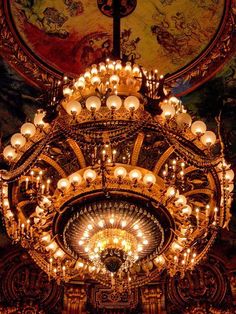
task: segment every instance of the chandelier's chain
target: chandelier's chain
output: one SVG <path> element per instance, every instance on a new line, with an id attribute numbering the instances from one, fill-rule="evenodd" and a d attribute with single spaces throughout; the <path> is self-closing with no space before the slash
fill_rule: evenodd
<path id="1" fill-rule="evenodd" d="M 102 146 L 103 145 L 104 139 L 104 132 L 102 131 L 95 132 L 81 129 L 77 128 L 73 130 L 72 129 L 68 129 L 66 124 L 62 119 L 57 121 L 58 124 L 60 129 L 65 135 L 70 137 L 77 141 L 80 144 L 87 144 L 97 142 L 95 143 L 100 142 Z M 148 121 L 146 118 L 145 120 L 137 122 L 137 121 L 126 127 L 121 127 L 123 128 L 114 130 L 110 130 L 106 132 L 108 136 L 111 143 L 117 145 L 130 138 L 132 138 L 141 130 L 147 125 Z"/>

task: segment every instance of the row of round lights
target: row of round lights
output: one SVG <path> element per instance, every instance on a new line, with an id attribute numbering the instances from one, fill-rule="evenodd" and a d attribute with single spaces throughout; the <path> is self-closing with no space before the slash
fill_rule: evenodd
<path id="1" fill-rule="evenodd" d="M 136 76 L 140 74 L 140 70 L 139 66 L 135 64 L 132 66 L 131 62 L 126 62 L 126 65 L 123 67 L 120 60 L 114 61 L 107 60 L 107 63 L 101 63 L 97 66 L 96 64 L 92 65 L 91 68 L 86 70 L 83 76 L 81 76 L 76 80 L 74 84 L 74 88 L 80 90 L 85 88 L 87 83 L 89 83 L 96 87 L 100 84 L 102 80 L 101 76 L 105 77 L 107 73 L 111 75 L 109 78 L 108 82 L 113 85 L 117 85 L 120 81 L 120 77 L 130 75 Z M 73 93 L 73 89 L 67 86 L 63 90 L 64 96 L 71 96 Z"/>
<path id="2" fill-rule="evenodd" d="M 63 178 L 59 180 L 57 184 L 57 188 L 62 192 L 63 192 L 67 191 L 70 187 L 71 185 L 74 189 L 75 188 L 81 184 L 83 179 L 87 182 L 87 183 L 91 183 L 92 182 L 96 179 L 97 175 L 96 171 L 92 169 L 86 169 L 83 174 L 83 178 L 82 177 L 78 172 L 71 174 L 68 178 Z M 143 176 L 140 170 L 136 169 L 134 169 L 129 172 L 129 177 L 131 181 L 135 183 L 135 182 L 140 181 L 143 177 L 143 182 L 146 186 L 150 187 L 154 184 L 156 183 L 156 178 L 154 174 L 150 173 L 148 173 Z M 119 180 L 124 179 L 127 175 L 127 171 L 124 167 L 120 166 L 115 168 L 114 172 L 114 176 Z"/>
<path id="3" fill-rule="evenodd" d="M 91 96 L 86 99 L 86 100 L 85 104 L 87 109 L 93 113 L 98 111 L 101 107 L 101 99 L 97 96 Z M 118 110 L 121 108 L 122 104 L 122 99 L 117 95 L 112 95 L 107 98 L 106 103 L 107 106 L 109 110 L 114 111 Z M 69 101 L 71 102 L 66 103 L 65 108 L 68 114 L 75 116 L 79 115 L 82 109 L 81 103 L 76 100 Z M 139 99 L 135 96 L 129 96 L 125 98 L 124 102 L 124 106 L 128 111 L 132 112 L 136 111 L 139 107 L 140 103 Z"/>
<path id="4" fill-rule="evenodd" d="M 35 115 L 34 119 L 34 123 L 31 123 L 27 122 L 22 125 L 20 131 L 20 133 L 17 133 L 12 136 L 10 141 L 11 145 L 6 146 L 3 151 L 3 155 L 5 159 L 9 161 L 9 162 L 14 160 L 17 156 L 17 152 L 24 147 L 24 146 L 28 140 L 32 138 L 35 134 L 36 133 L 36 129 L 43 129 L 45 126 L 45 121 L 44 123 L 43 119 L 45 116 L 45 112 L 37 112 Z"/>
<path id="5" fill-rule="evenodd" d="M 202 143 L 204 145 L 208 147 L 214 145 L 216 141 L 216 137 L 215 133 L 211 131 L 207 131 L 207 129 L 206 124 L 202 121 L 196 121 L 192 123 L 192 119 L 190 115 L 188 113 L 184 112 L 179 112 L 181 113 L 177 113 L 176 120 L 177 125 L 181 128 L 191 127 L 191 131 L 194 135 L 198 137 Z M 161 108 L 163 112 L 162 111 L 162 115 L 166 120 L 170 119 L 174 117 L 176 113 L 175 105 L 173 104 L 178 105 L 180 101 L 175 97 L 171 97 L 167 102 L 162 103 Z"/>

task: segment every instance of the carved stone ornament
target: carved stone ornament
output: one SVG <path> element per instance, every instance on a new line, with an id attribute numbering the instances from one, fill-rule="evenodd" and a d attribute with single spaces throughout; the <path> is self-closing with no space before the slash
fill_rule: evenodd
<path id="1" fill-rule="evenodd" d="M 195 306 L 194 312 L 188 312 L 186 313 L 202 314 L 209 313 L 202 307 L 198 308 L 198 304 L 205 304 L 219 306 L 224 300 L 226 296 L 228 289 L 226 277 L 224 268 L 220 261 L 210 255 L 208 259 L 205 263 L 201 264 L 192 271 L 187 273 L 184 278 L 176 277 L 168 279 L 167 284 L 167 295 L 173 305 L 177 308 L 186 308 L 190 307 Z"/>
<path id="2" fill-rule="evenodd" d="M 10 252 L 9 252 L 0 259 L 0 313 L 13 313 L 36 314 L 48 313 L 52 311 L 51 313 L 60 313 L 60 308 L 62 300 L 62 289 L 53 280 L 49 281 L 47 275 L 35 265 L 27 253 L 21 250 L 15 250 Z"/>

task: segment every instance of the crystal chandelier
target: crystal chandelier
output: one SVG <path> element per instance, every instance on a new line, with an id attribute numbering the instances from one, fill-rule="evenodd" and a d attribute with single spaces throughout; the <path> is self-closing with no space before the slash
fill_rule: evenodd
<path id="1" fill-rule="evenodd" d="M 55 81 L 47 99 L 47 108 L 36 113 L 33 123 L 27 122 L 22 125 L 20 132 L 13 135 L 9 144 L 4 148 L 3 155 L 8 165 L 8 170 L 1 170 L 1 208 L 7 232 L 13 242 L 21 244 L 41 268 L 51 277 L 59 281 L 84 280 L 93 279 L 107 286 L 122 289 L 129 289 L 144 285 L 158 277 L 161 271 L 167 270 L 171 276 L 178 274 L 182 276 L 200 262 L 213 244 L 219 229 L 227 227 L 230 217 L 234 173 L 225 161 L 221 136 L 209 131 L 203 121 L 193 121 L 181 101 L 172 95 L 165 83 L 165 78 L 157 70 L 149 72 L 134 63 L 108 59 L 98 64 L 94 64 L 76 79 L 65 78 L 61 81 Z M 114 51 L 119 51 L 119 0 L 114 0 Z"/>

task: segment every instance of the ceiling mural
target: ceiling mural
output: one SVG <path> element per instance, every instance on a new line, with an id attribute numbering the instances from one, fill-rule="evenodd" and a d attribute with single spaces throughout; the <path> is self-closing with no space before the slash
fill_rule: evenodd
<path id="1" fill-rule="evenodd" d="M 130 60 L 142 65 L 148 69 L 158 68 L 159 72 L 168 75 L 167 81 L 175 90 L 179 94 L 184 94 L 200 85 L 211 77 L 222 65 L 232 53 L 234 47 L 235 4 L 234 0 L 181 0 L 129 1 L 123 0 L 123 8 L 126 13 L 121 20 L 121 46 L 122 56 L 125 61 Z M 19 72 L 33 83 L 39 85 L 49 85 L 55 76 L 60 76 L 64 73 L 72 75 L 79 75 L 88 65 L 102 61 L 112 53 L 112 20 L 109 16 L 110 1 L 106 0 L 91 1 L 87 0 L 33 0 L 14 0 L 12 1 L 4 1 L 0 4 L 2 28 L 2 54 Z M 9 52 L 14 56 L 9 59 Z"/>
<path id="2" fill-rule="evenodd" d="M 158 1 L 139 1 L 134 12 L 126 18 L 122 19 L 122 48 L 124 55 L 129 57 L 133 54 L 134 59 L 148 69 L 152 69 L 158 66 L 158 70 L 163 74 L 176 72 L 185 66 L 202 53 L 212 40 L 217 32 L 223 16 L 225 1 L 221 0 L 160 0 Z"/>

